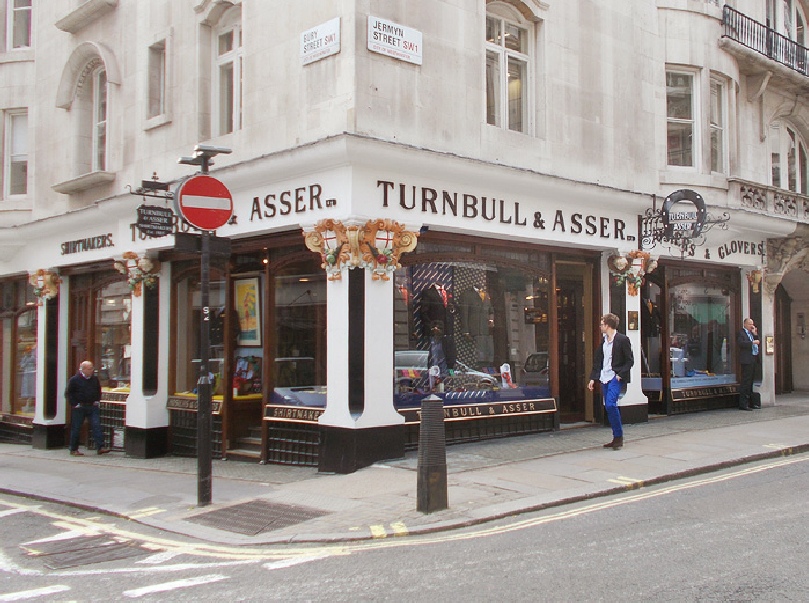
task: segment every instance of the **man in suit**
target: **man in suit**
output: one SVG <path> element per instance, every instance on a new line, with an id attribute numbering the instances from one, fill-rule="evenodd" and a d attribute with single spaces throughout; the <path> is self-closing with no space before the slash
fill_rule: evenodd
<path id="1" fill-rule="evenodd" d="M 760 404 L 753 404 L 752 398 L 755 367 L 759 354 L 760 342 L 754 322 L 751 318 L 744 318 L 743 327 L 737 334 L 737 346 L 741 368 L 739 410 L 751 410 L 760 408 Z"/>
<path id="2" fill-rule="evenodd" d="M 600 327 L 603 338 L 600 344 L 595 351 L 593 366 L 589 383 L 588 389 L 593 392 L 595 380 L 601 381 L 603 395 L 607 416 L 613 432 L 613 440 L 603 447 L 618 450 L 623 447 L 623 433 L 620 412 L 617 403 L 621 393 L 630 381 L 631 377 L 631 369 L 634 363 L 634 359 L 631 344 L 629 338 L 616 330 L 619 324 L 619 318 L 614 314 L 608 313 L 601 317 Z"/>

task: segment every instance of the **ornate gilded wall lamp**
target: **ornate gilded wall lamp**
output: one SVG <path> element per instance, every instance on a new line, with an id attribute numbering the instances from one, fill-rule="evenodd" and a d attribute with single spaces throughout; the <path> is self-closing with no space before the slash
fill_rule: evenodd
<path id="1" fill-rule="evenodd" d="M 746 277 L 751 286 L 753 293 L 759 294 L 760 290 L 760 284 L 762 280 L 762 270 L 756 269 L 747 273 Z"/>
<path id="2" fill-rule="evenodd" d="M 158 261 L 149 259 L 148 257 L 140 257 L 134 252 L 128 251 L 123 254 L 121 261 L 117 261 L 113 264 L 116 270 L 127 277 L 129 287 L 135 297 L 141 296 L 143 286 L 149 288 L 153 288 L 157 283 L 160 266 Z"/>
<path id="3" fill-rule="evenodd" d="M 652 272 L 656 269 L 658 264 L 657 260 L 651 258 L 650 253 L 639 250 L 634 250 L 629 252 L 624 256 L 616 254 L 612 255 L 607 258 L 608 267 L 613 277 L 615 284 L 622 285 L 626 282 L 627 286 L 627 290 L 630 296 L 637 296 L 645 275 Z"/>
<path id="4" fill-rule="evenodd" d="M 59 275 L 54 271 L 39 269 L 29 275 L 29 282 L 34 288 L 33 293 L 38 299 L 38 305 L 42 305 L 46 301 L 54 298 L 58 295 L 61 279 Z"/>
<path id="5" fill-rule="evenodd" d="M 342 280 L 342 268 L 371 268 L 373 280 L 389 280 L 391 273 L 400 267 L 399 260 L 401 253 L 414 250 L 418 234 L 405 230 L 404 226 L 392 220 L 387 219 L 369 220 L 362 226 L 345 226 L 341 221 L 330 219 L 319 221 L 311 231 L 303 231 L 306 248 L 321 255 L 322 262 L 321 267 L 325 269 L 329 280 Z"/>

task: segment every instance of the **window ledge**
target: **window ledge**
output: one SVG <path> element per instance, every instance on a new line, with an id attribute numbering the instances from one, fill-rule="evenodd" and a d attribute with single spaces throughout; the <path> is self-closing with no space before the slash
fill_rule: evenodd
<path id="1" fill-rule="evenodd" d="M 26 62 L 34 60 L 34 50 L 30 46 L 25 48 L 20 48 L 6 51 L 5 53 L 0 52 L 0 63 Z"/>
<path id="2" fill-rule="evenodd" d="M 170 115 L 166 114 L 162 114 L 147 119 L 144 125 L 144 130 L 148 131 L 165 125 L 171 123 L 172 120 Z"/>
<path id="3" fill-rule="evenodd" d="M 56 22 L 56 27 L 63 31 L 74 34 L 117 7 L 118 0 L 88 0 L 78 6 L 78 7 Z"/>
<path id="4" fill-rule="evenodd" d="M 96 171 L 87 173 L 72 179 L 55 184 L 51 188 L 56 192 L 64 194 L 73 194 L 87 190 L 97 186 L 111 182 L 115 179 L 115 174 L 110 172 L 102 171 Z"/>

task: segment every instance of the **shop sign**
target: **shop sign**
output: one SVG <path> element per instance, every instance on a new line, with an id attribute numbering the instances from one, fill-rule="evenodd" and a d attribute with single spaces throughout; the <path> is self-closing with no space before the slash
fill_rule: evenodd
<path id="1" fill-rule="evenodd" d="M 197 412 L 197 397 L 175 396 L 169 396 L 167 401 L 166 408 L 172 410 L 183 410 Z M 211 410 L 212 414 L 220 414 L 221 404 L 221 400 L 212 400 L 211 405 Z"/>
<path id="2" fill-rule="evenodd" d="M 340 52 L 341 45 L 340 34 L 340 18 L 338 17 L 316 27 L 303 32 L 300 39 L 300 57 L 303 65 L 309 64 Z"/>
<path id="3" fill-rule="evenodd" d="M 136 226 L 143 235 L 149 237 L 161 237 L 169 235 L 173 233 L 175 228 L 174 223 L 175 215 L 172 208 L 146 205 L 142 205 L 137 208 L 137 219 Z"/>
<path id="4" fill-rule="evenodd" d="M 417 30 L 394 23 L 377 17 L 368 16 L 367 45 L 368 50 L 417 65 L 422 65 L 422 33 Z"/>
<path id="5" fill-rule="evenodd" d="M 323 192 L 323 186 L 318 183 L 312 183 L 308 185 L 273 193 L 268 193 L 262 197 L 256 196 L 252 199 L 250 218 L 250 222 L 258 220 L 287 216 L 292 214 L 299 215 L 327 208 L 335 207 L 337 203 L 335 198 L 326 198 Z"/>
<path id="6" fill-rule="evenodd" d="M 377 180 L 377 188 L 381 190 L 383 209 L 395 204 L 404 210 L 471 220 L 521 227 L 563 235 L 569 234 L 625 241 L 635 241 L 636 237 L 626 232 L 627 224 L 624 220 L 606 215 L 588 214 L 560 209 L 548 211 L 532 211 L 517 201 L 509 201 L 485 195 L 419 186 L 398 182 Z"/>
<path id="7" fill-rule="evenodd" d="M 63 242 L 61 245 L 61 255 L 66 255 L 75 253 L 88 252 L 113 247 L 114 245 L 112 232 L 100 235 L 74 240 Z"/>
<path id="8" fill-rule="evenodd" d="M 738 394 L 738 384 L 731 384 L 727 385 L 721 385 L 690 388 L 674 389 L 671 390 L 672 401 L 678 401 L 690 399 L 697 399 L 710 398 L 724 396 L 730 396 Z"/>
<path id="9" fill-rule="evenodd" d="M 661 209 L 654 206 L 646 211 L 641 221 L 641 249 L 647 251 L 659 243 L 678 249 L 682 257 L 695 255 L 696 247 L 706 244 L 705 233 L 717 224 L 723 230 L 727 230 L 727 223 L 730 219 L 728 213 L 724 212 L 721 218 L 714 218 L 707 211 L 704 200 L 697 192 L 687 189 L 680 189 L 667 196 Z"/>
<path id="10" fill-rule="evenodd" d="M 716 248 L 716 254 L 719 259 L 725 259 L 733 255 L 756 256 L 760 256 L 763 262 L 767 253 L 765 241 L 749 241 L 736 239 L 728 242 Z M 706 250 L 706 259 L 710 259 L 710 251 Z"/>
<path id="11" fill-rule="evenodd" d="M 266 405 L 264 420 L 269 421 L 278 421 L 308 423 L 317 423 L 320 416 L 325 412 L 325 408 L 305 407 L 286 406 Z"/>
<path id="12" fill-rule="evenodd" d="M 551 413 L 556 411 L 556 403 L 553 398 L 545 399 L 525 400 L 468 404 L 464 405 L 444 404 L 444 421 L 454 421 L 478 419 L 509 415 L 526 415 Z M 421 408 L 411 408 L 405 409 L 399 408 L 398 412 L 405 417 L 405 423 L 419 423 L 421 418 Z"/>

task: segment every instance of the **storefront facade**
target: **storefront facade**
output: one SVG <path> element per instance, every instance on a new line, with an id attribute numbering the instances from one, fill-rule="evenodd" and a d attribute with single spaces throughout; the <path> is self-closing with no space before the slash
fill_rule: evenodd
<path id="1" fill-rule="evenodd" d="M 324 471 L 348 472 L 380 459 L 397 458 L 417 442 L 420 403 L 432 393 L 444 401 L 447 436 L 452 442 L 546 432 L 571 424 L 604 422 L 601 400 L 587 389 L 601 314 L 615 311 L 635 350 L 636 364 L 621 409 L 625 421 L 737 405 L 739 366 L 734 343 L 744 316 L 754 317 L 766 339 L 756 388 L 767 405 L 782 391 L 809 386 L 792 368 L 805 361 L 807 195 L 800 123 L 789 121 L 790 86 L 802 85 L 806 75 L 757 75 L 760 65 L 721 33 L 733 15 L 709 2 L 608 5 L 626 18 L 583 24 L 574 4 L 515 0 L 480 2 L 469 10 L 432 0 L 370 14 L 323 1 L 296 3 L 280 21 L 275 7 L 258 3 L 201 0 L 187 5 L 121 0 L 93 13 L 72 9 L 57 22 L 64 35 L 40 35 L 19 61 L 7 53 L 0 69 L 30 70 L 17 99 L 0 98 L 11 118 L 32 105 L 30 192 L 5 198 L 1 213 L 0 385 L 4 432 L 42 448 L 62 447 L 69 414 L 62 392 L 81 359 L 93 360 L 104 385 L 103 411 L 110 445 L 133 456 L 196 455 L 196 409 L 204 316 L 210 326 L 209 378 L 213 388 L 212 448 L 215 457 L 315 466 Z M 234 217 L 215 234 L 230 243 L 213 253 L 208 305 L 203 307 L 200 257 L 181 236 L 195 232 L 175 211 L 171 234 L 147 237 L 136 224 L 138 204 L 173 209 L 172 200 L 132 194 L 132 181 L 164 182 L 169 193 L 196 168 L 176 162 L 200 143 L 223 151 L 210 170 L 233 195 Z M 650 236 L 648 216 L 676 191 L 698 191 L 717 225 L 677 239 Z M 648 48 L 665 46 L 666 54 L 627 52 L 621 21 L 629 22 Z M 572 50 L 566 42 L 572 35 L 601 40 L 602 48 Z M 91 156 L 83 127 L 96 115 Z M 399 51 L 378 43 L 381 34 L 402 42 Z"/>

